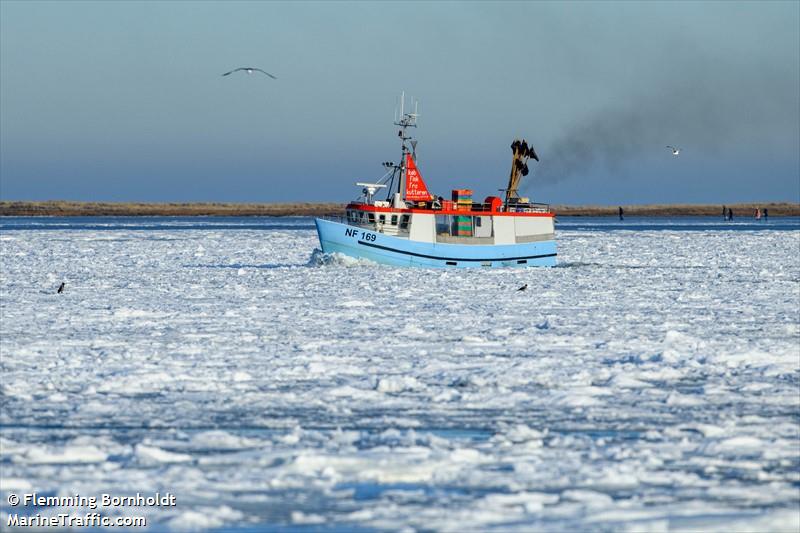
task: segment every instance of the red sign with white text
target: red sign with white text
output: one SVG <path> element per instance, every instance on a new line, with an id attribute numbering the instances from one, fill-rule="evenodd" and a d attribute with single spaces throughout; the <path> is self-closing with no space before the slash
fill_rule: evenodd
<path id="1" fill-rule="evenodd" d="M 432 199 L 432 195 L 429 193 L 425 183 L 422 178 L 416 165 L 410 154 L 406 155 L 406 182 L 405 199 L 411 201 L 427 201 Z"/>

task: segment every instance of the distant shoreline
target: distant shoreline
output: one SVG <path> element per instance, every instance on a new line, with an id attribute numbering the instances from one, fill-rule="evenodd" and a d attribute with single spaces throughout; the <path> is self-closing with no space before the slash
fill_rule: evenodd
<path id="1" fill-rule="evenodd" d="M 342 213 L 345 204 L 341 203 L 152 203 L 41 201 L 0 201 L 0 216 L 50 216 L 63 217 L 86 216 L 307 216 L 337 215 Z M 622 205 L 626 216 L 722 216 L 722 204 L 651 204 L 647 205 Z M 725 205 L 733 210 L 735 218 L 751 218 L 756 208 L 767 208 L 770 216 L 800 216 L 800 203 L 778 202 L 752 202 Z M 584 206 L 552 205 L 552 209 L 558 216 L 617 216 L 619 206 Z"/>

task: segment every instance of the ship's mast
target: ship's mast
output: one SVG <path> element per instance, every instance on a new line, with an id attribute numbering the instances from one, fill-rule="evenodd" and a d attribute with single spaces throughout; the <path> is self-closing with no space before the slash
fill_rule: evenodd
<path id="1" fill-rule="evenodd" d="M 404 194 L 406 185 L 406 175 L 407 171 L 406 158 L 407 154 L 412 153 L 412 157 L 415 157 L 416 140 L 406 131 L 409 128 L 416 128 L 416 121 L 419 115 L 417 111 L 418 109 L 418 102 L 414 103 L 414 113 L 405 113 L 404 106 L 405 95 L 403 90 L 401 94 L 400 113 L 399 119 L 396 118 L 394 124 L 400 127 L 398 135 L 401 139 L 401 158 L 397 168 L 400 170 L 400 178 L 398 181 L 397 193 Z M 410 141 L 412 149 L 410 151 L 405 141 Z"/>

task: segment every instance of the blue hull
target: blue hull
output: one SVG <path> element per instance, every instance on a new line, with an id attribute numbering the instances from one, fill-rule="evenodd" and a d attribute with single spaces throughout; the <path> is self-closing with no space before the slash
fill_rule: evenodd
<path id="1" fill-rule="evenodd" d="M 508 267 L 556 266 L 556 244 L 553 240 L 507 245 L 467 245 L 417 242 L 323 219 L 315 219 L 318 235 L 324 253 L 338 252 L 352 257 L 368 259 L 379 263 L 398 266 L 441 267 Z"/>

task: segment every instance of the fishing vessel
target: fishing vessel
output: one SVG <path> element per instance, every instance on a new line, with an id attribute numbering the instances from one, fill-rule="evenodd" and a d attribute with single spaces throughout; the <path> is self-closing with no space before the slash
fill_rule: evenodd
<path id="1" fill-rule="evenodd" d="M 532 202 L 518 193 L 521 178 L 528 174 L 528 161 L 539 161 L 536 152 L 525 140 L 515 140 L 511 145 L 513 156 L 508 184 L 501 196 L 489 196 L 476 203 L 471 189 L 452 189 L 449 199 L 431 194 L 419 170 L 416 154 L 417 142 L 408 131 L 417 127 L 417 104 L 412 112 L 405 113 L 401 99 L 401 109 L 395 120 L 401 145 L 401 157 L 398 162 L 384 161 L 385 174 L 374 182 L 357 182 L 362 194 L 347 205 L 343 216 L 317 218 L 315 222 L 322 250 L 326 253 L 338 252 L 356 258 L 363 258 L 387 265 L 454 268 L 469 267 L 510 267 L 555 266 L 557 257 L 554 226 L 555 215 L 547 204 Z M 385 191 L 385 199 L 375 198 Z"/>

